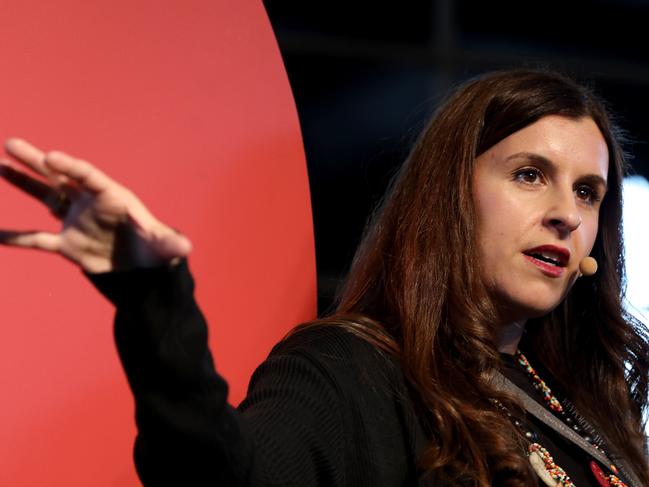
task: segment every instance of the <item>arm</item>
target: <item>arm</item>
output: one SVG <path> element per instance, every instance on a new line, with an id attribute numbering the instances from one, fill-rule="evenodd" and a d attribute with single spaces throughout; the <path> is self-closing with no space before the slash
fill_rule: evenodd
<path id="1" fill-rule="evenodd" d="M 135 195 L 87 162 L 59 152 L 45 153 L 22 140 L 12 139 L 5 146 L 13 161 L 0 161 L 0 174 L 9 182 L 46 205 L 62 222 L 60 233 L 0 231 L 0 243 L 58 253 L 79 266 L 117 307 L 115 335 L 119 353 L 135 398 L 138 433 L 135 449 L 135 459 L 139 474 L 146 485 L 338 485 L 341 467 L 337 462 L 340 450 L 339 404 L 326 378 L 308 361 L 297 355 L 270 359 L 257 375 L 259 386 L 253 391 L 254 399 L 241 415 L 227 404 L 227 383 L 216 374 L 207 345 L 205 322 L 193 299 L 193 283 L 183 260 L 192 247 L 187 239 L 156 219 Z M 322 424 L 329 424 L 327 431 L 321 431 Z"/>
<path id="2" fill-rule="evenodd" d="M 201 313 L 193 299 L 193 283 L 184 262 L 177 265 L 93 275 L 88 277 L 116 305 L 115 338 L 120 357 L 135 399 L 138 433 L 134 453 L 137 470 L 144 485 L 246 485 L 251 451 L 237 413 L 227 403 L 227 384 L 214 370 L 212 359 L 207 346 L 207 330 Z"/>
<path id="3" fill-rule="evenodd" d="M 193 284 L 184 260 L 179 265 L 89 276 L 95 284 L 117 307 L 115 335 L 119 353 L 135 398 L 138 433 L 135 449 L 135 460 L 138 472 L 145 485 L 312 486 L 347 486 L 345 448 L 351 437 L 344 438 L 346 405 L 330 379 L 320 366 L 296 350 L 278 352 L 271 355 L 256 372 L 247 398 L 238 412 L 227 404 L 227 384 L 215 372 L 207 344 L 207 330 L 202 316 L 193 299 Z"/>

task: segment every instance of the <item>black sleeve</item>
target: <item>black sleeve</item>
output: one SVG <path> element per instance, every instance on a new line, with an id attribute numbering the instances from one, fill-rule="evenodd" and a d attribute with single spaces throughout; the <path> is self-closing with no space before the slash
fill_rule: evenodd
<path id="1" fill-rule="evenodd" d="M 296 352 L 273 354 L 255 373 L 248 397 L 239 412 L 227 404 L 227 384 L 215 371 L 207 343 L 207 327 L 193 297 L 193 283 L 185 261 L 176 266 L 89 275 L 90 280 L 116 305 L 115 337 L 118 350 L 135 399 L 138 434 L 134 453 L 137 472 L 146 486 L 178 485 L 271 486 L 277 485 L 330 486 L 344 485 L 345 475 L 341 448 L 344 420 L 341 416 L 341 397 L 325 373 L 308 357 Z"/>

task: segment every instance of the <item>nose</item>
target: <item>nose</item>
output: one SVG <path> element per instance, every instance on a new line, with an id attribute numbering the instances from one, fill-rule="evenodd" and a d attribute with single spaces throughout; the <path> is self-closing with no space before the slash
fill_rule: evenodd
<path id="1" fill-rule="evenodd" d="M 551 198 L 551 200 L 544 218 L 544 224 L 557 230 L 561 236 L 566 236 L 577 229 L 582 222 L 582 220 L 573 191 L 571 189 L 570 192 L 562 192 L 562 194 L 554 194 Z"/>

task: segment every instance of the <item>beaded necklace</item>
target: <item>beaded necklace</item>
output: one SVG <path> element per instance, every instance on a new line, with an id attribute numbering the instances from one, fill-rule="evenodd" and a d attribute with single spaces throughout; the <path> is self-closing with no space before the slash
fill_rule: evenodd
<path id="1" fill-rule="evenodd" d="M 564 400 L 565 407 L 559 401 L 548 386 L 538 375 L 525 356 L 517 349 L 517 360 L 527 373 L 535 389 L 540 392 L 547 407 L 554 412 L 569 426 L 578 433 L 595 448 L 604 453 L 604 443 L 601 437 L 595 433 L 594 428 L 580 415 L 569 401 Z M 535 441 L 528 446 L 528 456 L 533 467 L 547 485 L 560 485 L 566 487 L 574 487 L 574 484 L 564 470 L 559 466 L 555 464 L 553 459 L 547 450 Z M 609 467 L 613 474 L 605 474 L 593 460 L 589 465 L 595 477 L 601 486 L 628 487 L 617 475 L 619 471 L 612 463 Z M 529 433 L 525 431 L 525 437 L 530 438 Z M 573 417 L 566 411 L 569 410 Z"/>

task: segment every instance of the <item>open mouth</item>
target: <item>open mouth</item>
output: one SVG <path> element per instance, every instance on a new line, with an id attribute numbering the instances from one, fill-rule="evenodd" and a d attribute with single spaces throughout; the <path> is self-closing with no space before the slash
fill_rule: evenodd
<path id="1" fill-rule="evenodd" d="M 559 267 L 565 267 L 565 264 L 562 264 L 559 259 L 544 255 L 540 253 L 532 253 L 524 252 L 526 256 L 527 255 L 543 262 Z"/>
<path id="2" fill-rule="evenodd" d="M 570 254 L 568 250 L 563 248 L 552 246 L 541 246 L 522 252 L 526 255 L 546 264 L 557 267 L 566 267 L 570 257 Z"/>

